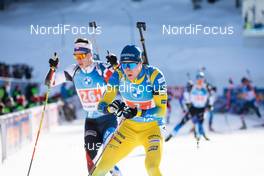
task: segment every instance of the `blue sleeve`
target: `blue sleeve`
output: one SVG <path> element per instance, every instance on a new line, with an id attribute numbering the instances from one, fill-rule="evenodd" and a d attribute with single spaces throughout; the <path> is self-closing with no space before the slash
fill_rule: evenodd
<path id="1" fill-rule="evenodd" d="M 108 82 L 109 85 L 114 86 L 118 86 L 119 84 L 119 76 L 118 71 L 115 71 L 110 78 Z"/>
<path id="2" fill-rule="evenodd" d="M 154 93 L 157 92 L 163 91 L 161 92 L 167 91 L 167 86 L 165 78 L 161 71 L 158 70 L 159 72 L 155 79 L 154 78 L 153 87 Z"/>
<path id="3" fill-rule="evenodd" d="M 158 73 L 156 77 L 154 78 L 153 83 L 153 91 L 154 95 L 163 95 L 167 94 L 167 87 L 165 79 L 162 73 L 159 69 L 155 68 L 154 69 L 153 73 L 156 69 L 158 72 Z M 158 113 L 160 111 L 160 107 L 157 107 L 156 105 L 156 107 L 146 110 L 144 114 L 145 117 L 149 116 L 153 116 L 151 115 Z M 167 104 L 167 101 L 164 101 L 165 104 Z"/>
<path id="4" fill-rule="evenodd" d="M 103 72 L 107 69 L 109 65 L 105 63 L 101 62 L 98 62 L 99 67 Z"/>
<path id="5" fill-rule="evenodd" d="M 104 113 L 104 114 L 108 114 L 109 113 L 107 109 L 108 105 L 106 102 L 99 102 L 98 107 L 98 111 Z"/>

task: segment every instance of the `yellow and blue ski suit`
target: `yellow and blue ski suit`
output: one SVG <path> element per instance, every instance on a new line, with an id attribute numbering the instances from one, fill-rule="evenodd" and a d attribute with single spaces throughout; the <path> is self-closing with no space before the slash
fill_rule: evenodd
<path id="1" fill-rule="evenodd" d="M 132 151 L 136 146 L 143 146 L 146 154 L 145 161 L 145 166 L 149 176 L 162 176 L 161 172 L 159 168 L 162 154 L 163 140 L 161 129 L 166 112 L 167 97 L 166 84 L 164 76 L 159 69 L 151 66 L 144 65 L 136 80 L 132 81 L 128 80 L 122 69 L 117 69 L 113 74 L 108 83 L 107 90 L 100 102 L 98 107 L 101 111 L 117 97 L 118 92 L 127 106 L 134 108 L 137 106 L 138 112 L 135 118 L 125 120 L 120 126 L 115 134 L 106 147 L 101 159 L 93 173 L 93 176 L 103 176 L 118 162 Z"/>

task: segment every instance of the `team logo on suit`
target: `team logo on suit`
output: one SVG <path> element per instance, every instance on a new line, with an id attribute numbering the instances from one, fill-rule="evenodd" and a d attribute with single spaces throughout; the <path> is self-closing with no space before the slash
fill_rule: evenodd
<path id="1" fill-rule="evenodd" d="M 86 77 L 84 80 L 84 83 L 87 85 L 91 85 L 93 81 L 92 80 L 90 77 Z"/>

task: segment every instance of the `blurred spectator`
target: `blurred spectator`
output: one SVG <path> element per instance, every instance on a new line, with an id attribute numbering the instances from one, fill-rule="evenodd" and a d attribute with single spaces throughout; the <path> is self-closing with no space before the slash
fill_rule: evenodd
<path id="1" fill-rule="evenodd" d="M 14 78 L 21 79 L 23 76 L 23 70 L 22 70 L 20 65 L 18 64 L 16 64 L 12 66 L 13 68 L 12 67 L 13 72 L 12 73 Z"/>
<path id="2" fill-rule="evenodd" d="M 241 5 L 241 0 L 236 0 L 235 4 L 238 9 Z"/>
<path id="3" fill-rule="evenodd" d="M 33 68 L 25 64 L 17 64 L 13 65 L 13 77 L 18 79 L 22 79 L 23 77 L 24 75 L 26 79 L 30 79 L 32 78 L 32 74 Z"/>
<path id="4" fill-rule="evenodd" d="M 239 113 L 241 116 L 242 125 L 241 129 L 245 129 L 247 128 L 246 123 L 244 119 L 244 115 L 249 112 L 250 109 L 254 110 L 254 111 L 259 118 L 261 118 L 261 115 L 258 107 L 256 103 L 256 94 L 255 89 L 250 82 L 250 80 L 245 77 L 244 76 L 241 80 L 242 86 L 242 92 L 241 97 L 243 101 L 243 104 L 241 109 Z"/>
<path id="5" fill-rule="evenodd" d="M 2 86 L 1 88 L 0 86 L 0 101 L 4 103 L 6 102 L 9 96 L 7 92 L 6 86 Z"/>
<path id="6" fill-rule="evenodd" d="M 11 94 L 15 102 L 16 100 L 17 102 L 17 97 L 21 95 L 22 95 L 22 91 L 19 86 L 20 85 L 16 85 L 12 93 Z"/>
<path id="7" fill-rule="evenodd" d="M 0 100 L 0 115 L 3 115 L 4 114 L 4 110 L 5 106 Z"/>
<path id="8" fill-rule="evenodd" d="M 195 10 L 200 9 L 201 8 L 202 0 L 192 0 L 193 8 Z M 207 0 L 208 3 L 212 4 L 216 2 L 217 1 L 219 0 Z"/>
<path id="9" fill-rule="evenodd" d="M 68 90 L 66 84 L 67 83 L 63 83 L 61 87 L 60 92 L 62 100 L 64 100 L 68 98 L 69 96 Z"/>
<path id="10" fill-rule="evenodd" d="M 63 83 L 60 90 L 60 96 L 64 104 L 62 108 L 63 110 L 64 116 L 67 121 L 71 121 L 75 119 L 76 119 L 76 110 L 75 105 L 71 102 L 69 98 L 73 96 L 74 94 L 75 96 L 75 92 L 72 90 L 76 90 L 75 89 L 71 87 L 69 88 L 67 88 L 67 84 L 65 83 Z"/>
<path id="11" fill-rule="evenodd" d="M 13 78 L 20 79 L 24 78 L 27 79 L 31 79 L 32 77 L 33 68 L 25 64 L 18 64 L 10 65 L 0 62 L 0 115 L 1 115 L 22 110 L 43 104 L 45 100 L 45 95 L 41 96 L 39 94 L 39 83 L 31 83 L 27 81 L 23 80 L 22 81 L 11 79 L 5 79 L 8 78 Z M 62 92 L 64 92 L 62 96 L 65 98 L 73 96 L 76 92 L 66 88 L 62 88 Z M 52 97 L 50 97 L 48 103 L 57 102 L 61 97 L 60 93 Z"/>
<path id="12" fill-rule="evenodd" d="M 29 65 L 25 65 L 23 66 L 24 70 L 25 78 L 27 79 L 31 79 L 32 77 L 33 68 L 28 66 Z"/>
<path id="13" fill-rule="evenodd" d="M 28 65 L 24 64 L 17 64 L 11 65 L 13 66 L 4 63 L 0 63 L 0 77 L 13 78 L 22 79 L 24 76 L 27 79 L 31 79 L 32 77 L 33 68 Z M 12 68 L 12 71 L 9 70 Z"/>
<path id="14" fill-rule="evenodd" d="M 13 112 L 15 109 L 15 105 L 14 107 L 15 104 L 12 97 L 8 97 L 5 103 L 4 111 L 2 111 L 6 114 L 7 113 Z"/>
<path id="15" fill-rule="evenodd" d="M 28 107 L 32 107 L 40 104 L 41 102 L 41 98 L 42 97 L 38 96 L 39 91 L 38 86 L 37 84 L 28 84 L 26 88 L 26 91 L 25 95 L 28 102 L 27 108 Z"/>
<path id="16" fill-rule="evenodd" d="M 227 111 L 230 111 L 232 106 L 235 102 L 236 97 L 235 92 L 235 86 L 233 81 L 232 78 L 229 78 L 228 82 L 229 84 L 227 88 L 226 95 L 226 107 L 225 107 Z"/>
<path id="17" fill-rule="evenodd" d="M 0 63 L 0 77 L 10 77 L 10 72 L 9 69 L 10 71 L 10 66 L 4 63 Z"/>
<path id="18" fill-rule="evenodd" d="M 25 109 L 26 105 L 27 101 L 26 103 L 26 99 L 25 97 L 22 93 L 22 91 L 18 85 L 17 85 L 13 91 L 12 94 L 11 93 L 13 99 L 15 103 L 15 107 L 16 111 L 22 110 Z"/>

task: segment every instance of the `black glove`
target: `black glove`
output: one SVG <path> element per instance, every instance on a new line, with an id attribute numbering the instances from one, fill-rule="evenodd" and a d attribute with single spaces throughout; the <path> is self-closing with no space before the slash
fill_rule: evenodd
<path id="1" fill-rule="evenodd" d="M 197 115 L 198 120 L 201 124 L 204 120 L 204 112 L 202 112 L 198 114 Z"/>
<path id="2" fill-rule="evenodd" d="M 123 111 L 123 117 L 127 118 L 125 119 L 130 119 L 136 116 L 137 112 L 137 108 L 131 108 L 127 106 L 126 106 Z"/>
<path id="3" fill-rule="evenodd" d="M 110 113 L 115 113 L 117 117 L 121 117 L 125 106 L 125 103 L 120 100 L 115 100 L 110 104 L 108 105 L 110 109 Z"/>
<path id="4" fill-rule="evenodd" d="M 189 111 L 192 105 L 191 103 L 186 103 L 187 111 Z"/>
<path id="5" fill-rule="evenodd" d="M 207 107 L 208 111 L 211 111 L 215 108 L 211 105 L 208 105 Z"/>
<path id="6" fill-rule="evenodd" d="M 107 62 L 108 63 L 112 66 L 114 66 L 118 65 L 117 59 L 116 55 L 115 55 L 111 53 L 110 53 L 106 56 Z"/>
<path id="7" fill-rule="evenodd" d="M 59 61 L 59 59 L 57 53 L 55 52 L 53 57 L 49 59 L 49 63 L 51 68 L 54 69 L 56 69 L 58 65 Z"/>

